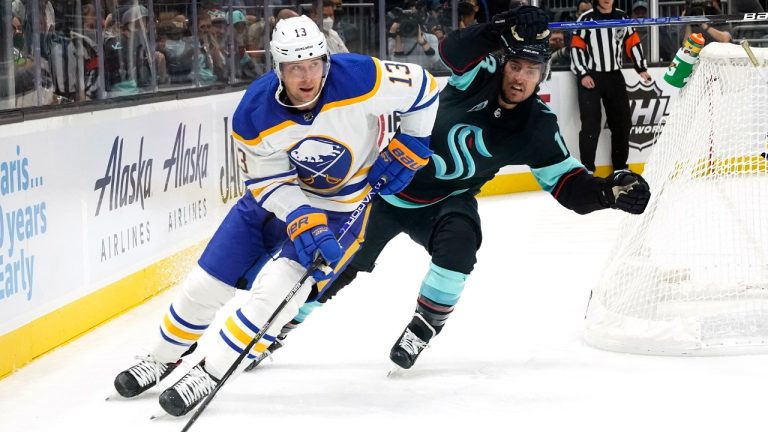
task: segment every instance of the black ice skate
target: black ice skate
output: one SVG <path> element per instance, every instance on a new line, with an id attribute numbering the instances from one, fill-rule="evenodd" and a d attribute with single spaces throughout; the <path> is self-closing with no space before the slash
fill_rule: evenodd
<path id="1" fill-rule="evenodd" d="M 118 374 L 114 381 L 114 385 L 117 393 L 126 398 L 132 398 L 144 392 L 158 383 L 172 372 L 176 368 L 180 361 L 172 363 L 164 363 L 156 360 L 150 355 L 142 357 L 136 357 L 142 361 L 137 364 Z"/>
<path id="2" fill-rule="evenodd" d="M 271 356 L 276 351 L 284 346 L 284 338 L 278 337 L 273 342 L 260 356 L 252 361 L 243 371 L 248 372 L 255 368 L 265 360 L 266 358 Z"/>
<path id="3" fill-rule="evenodd" d="M 160 406 L 169 414 L 175 416 L 182 416 L 186 414 L 196 407 L 216 386 L 219 380 L 209 374 L 204 367 L 204 361 L 202 361 L 171 387 L 162 392 L 159 398 Z"/>
<path id="4" fill-rule="evenodd" d="M 411 368 L 422 351 L 426 348 L 428 343 L 436 333 L 435 329 L 425 321 L 421 314 L 416 313 L 409 324 L 401 335 L 399 339 L 392 348 L 390 354 L 390 358 L 395 364 L 404 369 Z"/>

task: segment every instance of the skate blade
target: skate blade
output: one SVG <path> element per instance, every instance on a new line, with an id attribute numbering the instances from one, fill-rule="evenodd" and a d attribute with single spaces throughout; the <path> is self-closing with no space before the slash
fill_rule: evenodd
<path id="1" fill-rule="evenodd" d="M 128 398 L 121 395 L 115 391 L 114 391 L 108 395 L 104 400 L 107 401 L 127 401 L 132 399 L 134 398 Z"/>
<path id="2" fill-rule="evenodd" d="M 155 413 L 150 416 L 149 420 L 152 421 L 163 418 L 169 416 L 169 414 L 163 410 L 162 410 Z"/>
<path id="3" fill-rule="evenodd" d="M 257 368 L 260 365 L 266 360 L 267 360 L 268 358 L 270 363 L 274 362 L 274 359 L 273 359 L 271 354 L 267 354 L 262 357 L 260 357 L 249 364 L 244 370 L 244 372 L 250 372 Z"/>
<path id="4" fill-rule="evenodd" d="M 407 369 L 405 369 L 396 364 L 393 363 L 390 369 L 387 374 L 388 379 L 389 378 L 396 378 L 404 376 L 406 373 Z"/>

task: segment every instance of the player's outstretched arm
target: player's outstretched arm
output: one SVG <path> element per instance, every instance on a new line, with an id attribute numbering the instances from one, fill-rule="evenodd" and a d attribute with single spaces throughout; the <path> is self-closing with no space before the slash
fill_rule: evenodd
<path id="1" fill-rule="evenodd" d="M 641 175 L 627 171 L 619 171 L 606 178 L 595 177 L 587 172 L 583 167 L 575 167 L 574 169 L 561 175 L 550 191 L 555 199 L 562 205 L 580 214 L 586 214 L 598 210 L 609 208 L 617 209 L 632 214 L 641 214 L 645 209 L 651 197 L 649 185 Z"/>
<path id="2" fill-rule="evenodd" d="M 494 16 L 490 22 L 485 24 L 479 24 L 450 32 L 439 45 L 439 53 L 444 64 L 449 67 L 455 75 L 461 75 L 475 67 L 490 54 L 510 44 L 535 41 L 536 35 L 547 31 L 548 19 L 544 11 L 537 7 L 524 5 L 517 7 Z"/>

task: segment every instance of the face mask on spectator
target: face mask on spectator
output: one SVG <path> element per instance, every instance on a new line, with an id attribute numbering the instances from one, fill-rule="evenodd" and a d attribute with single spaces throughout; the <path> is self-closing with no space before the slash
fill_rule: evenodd
<path id="1" fill-rule="evenodd" d="M 182 40 L 172 40 L 167 40 L 165 45 L 165 49 L 168 53 L 172 55 L 179 56 L 183 53 L 186 43 Z"/>
<path id="2" fill-rule="evenodd" d="M 332 29 L 334 24 L 334 18 L 330 17 L 327 17 L 322 20 L 323 28 L 326 32 Z"/>
<path id="3" fill-rule="evenodd" d="M 13 47 L 19 50 L 23 50 L 25 41 L 24 38 L 23 34 L 18 34 L 18 33 L 13 35 Z"/>

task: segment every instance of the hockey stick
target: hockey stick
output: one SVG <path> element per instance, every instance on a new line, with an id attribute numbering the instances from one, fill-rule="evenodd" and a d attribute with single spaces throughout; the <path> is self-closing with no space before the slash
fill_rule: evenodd
<path id="1" fill-rule="evenodd" d="M 748 41 L 745 39 L 740 42 L 741 47 L 743 48 L 747 55 L 749 59 L 751 64 L 755 67 L 755 69 L 765 83 L 768 83 L 768 79 L 765 74 L 763 70 L 760 69 L 760 63 L 752 50 L 751 46 L 750 46 Z"/>
<path id="2" fill-rule="evenodd" d="M 322 256 L 318 255 L 312 264 L 305 272 L 300 279 L 291 289 L 262 327 L 236 359 L 210 393 L 201 404 L 183 428 L 181 432 L 187 432 L 213 399 L 217 393 L 238 367 L 254 346 L 261 340 L 276 318 L 292 299 L 305 282 L 312 274 L 315 271 L 326 265 Z M 341 239 L 362 214 L 367 206 L 385 183 L 385 179 L 380 179 L 371 189 L 363 199 L 356 209 L 352 212 L 340 230 L 337 238 Z"/>
<path id="3" fill-rule="evenodd" d="M 761 13 L 752 13 L 725 15 L 710 15 L 688 16 L 665 17 L 649 18 L 633 18 L 606 20 L 566 22 L 552 22 L 547 26 L 551 30 L 572 30 L 625 27 L 645 27 L 671 25 L 708 24 L 717 24 L 743 22 L 757 22 L 768 21 L 768 12 Z"/>

